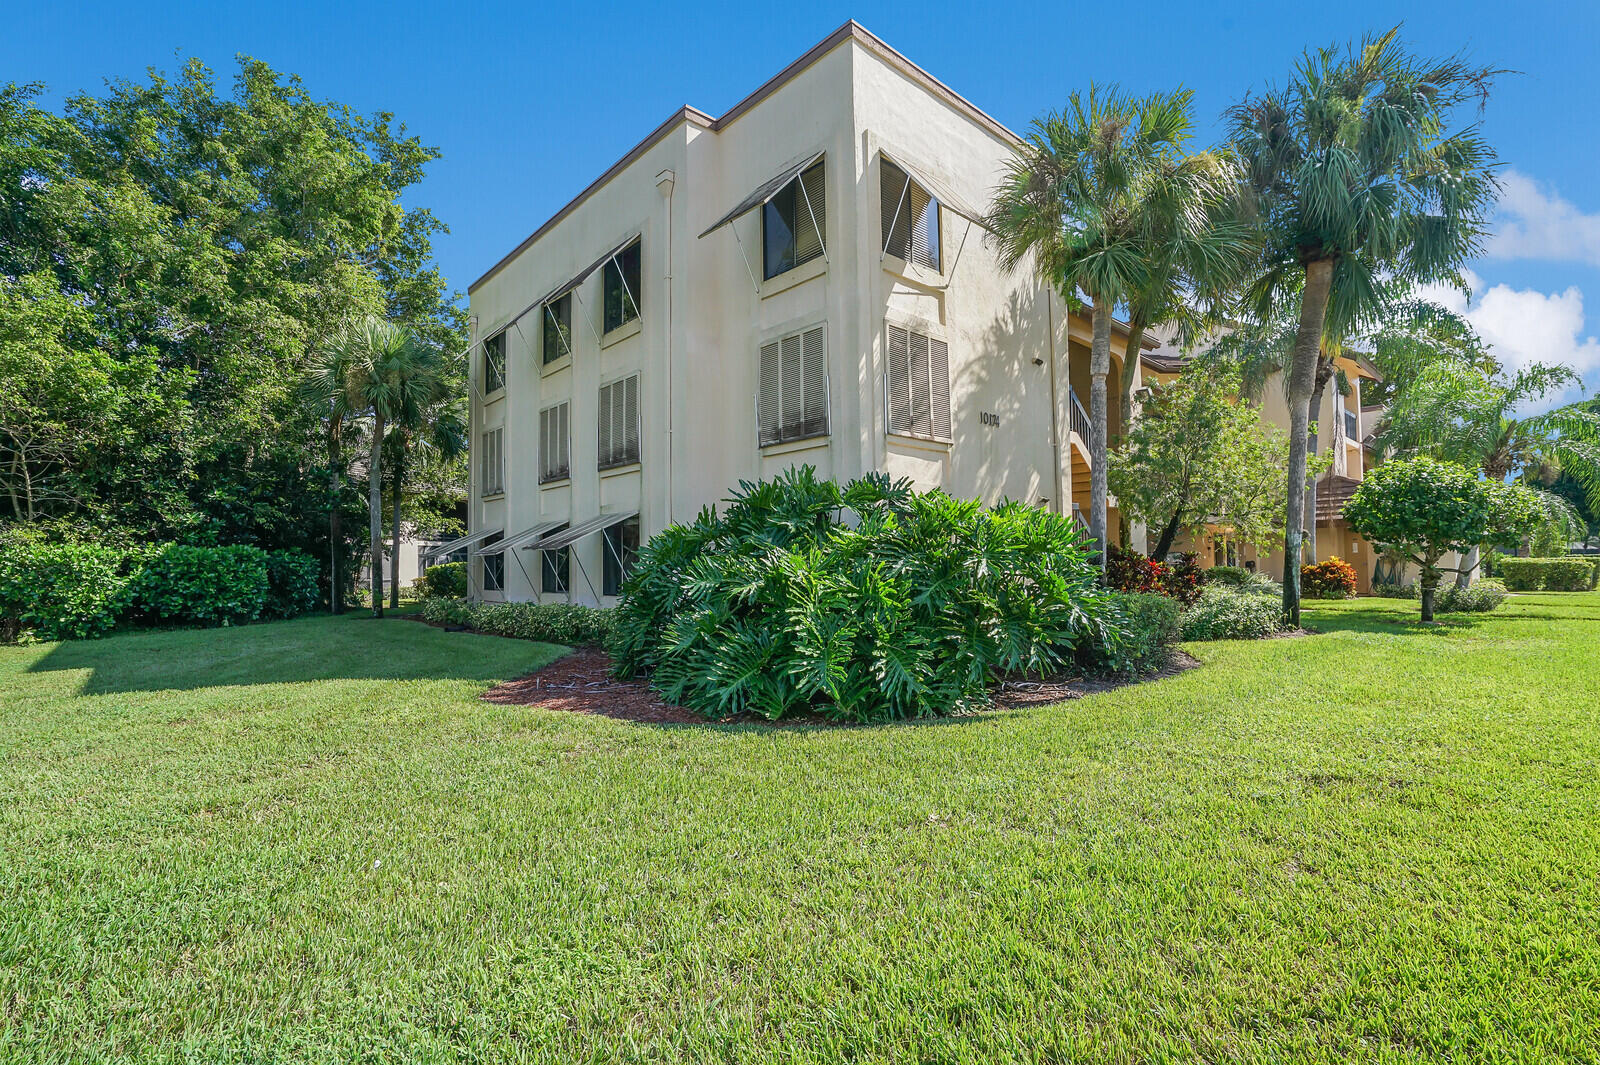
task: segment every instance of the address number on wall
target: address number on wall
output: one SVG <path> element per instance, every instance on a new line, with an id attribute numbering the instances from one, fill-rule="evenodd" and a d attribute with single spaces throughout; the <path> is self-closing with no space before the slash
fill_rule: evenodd
<path id="1" fill-rule="evenodd" d="M 998 413 L 985 411 L 980 413 L 980 423 L 987 426 L 995 427 L 1000 424 L 1000 417 Z"/>

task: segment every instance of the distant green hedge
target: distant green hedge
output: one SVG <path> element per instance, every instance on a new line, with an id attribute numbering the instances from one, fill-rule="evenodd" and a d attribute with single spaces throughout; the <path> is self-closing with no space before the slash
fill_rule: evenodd
<path id="1" fill-rule="evenodd" d="M 1508 589 L 1514 591 L 1582 591 L 1593 588 L 1596 564 L 1594 560 L 1580 557 L 1548 558 L 1518 558 L 1506 557 L 1499 560 L 1498 569 Z"/>
<path id="2" fill-rule="evenodd" d="M 467 583 L 466 562 L 454 562 L 430 566 L 419 579 L 420 588 L 424 597 L 460 598 L 467 594 Z"/>
<path id="3" fill-rule="evenodd" d="M 611 633 L 613 610 L 562 603 L 543 604 L 524 602 L 490 603 L 443 597 L 431 597 L 423 601 L 422 611 L 424 619 L 434 624 L 462 626 L 481 633 L 567 645 L 602 645 Z"/>
<path id="4" fill-rule="evenodd" d="M 202 627 L 239 624 L 265 617 L 292 617 L 310 610 L 317 602 L 317 563 L 298 550 L 269 552 L 250 546 L 200 547 L 173 544 L 127 548 L 68 543 L 64 544 L 10 544 L 0 555 L 0 641 L 14 642 L 26 634 L 45 640 L 93 638 L 121 627 L 145 625 Z"/>

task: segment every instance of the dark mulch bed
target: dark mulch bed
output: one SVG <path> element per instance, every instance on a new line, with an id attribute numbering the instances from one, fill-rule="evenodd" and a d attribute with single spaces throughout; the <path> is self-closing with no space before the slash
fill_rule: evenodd
<path id="1" fill-rule="evenodd" d="M 531 705 L 638 722 L 661 724 L 707 724 L 705 715 L 662 701 L 643 680 L 621 681 L 610 676 L 610 656 L 596 648 L 579 648 L 543 669 L 489 689 L 482 698 L 496 704 Z M 999 708 L 1015 708 L 1056 703 L 1186 671 L 1201 663 L 1179 650 L 1168 668 L 1141 678 L 1092 678 L 1008 679 L 996 687 L 995 702 Z M 843 726 L 817 714 L 796 715 L 775 723 L 748 712 L 714 722 L 721 724 L 759 724 L 777 727 L 810 726 Z"/>

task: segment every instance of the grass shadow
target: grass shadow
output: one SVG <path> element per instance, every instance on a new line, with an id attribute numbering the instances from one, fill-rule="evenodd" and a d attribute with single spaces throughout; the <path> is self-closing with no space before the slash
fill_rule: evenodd
<path id="1" fill-rule="evenodd" d="M 78 694 L 179 690 L 336 680 L 458 680 L 491 681 L 535 669 L 557 658 L 565 650 L 553 645 L 465 633 L 450 633 L 403 617 L 375 620 L 368 615 L 348 614 L 340 616 L 321 616 L 227 628 L 124 633 L 101 639 L 58 643 L 26 667 L 27 674 L 88 671 Z"/>

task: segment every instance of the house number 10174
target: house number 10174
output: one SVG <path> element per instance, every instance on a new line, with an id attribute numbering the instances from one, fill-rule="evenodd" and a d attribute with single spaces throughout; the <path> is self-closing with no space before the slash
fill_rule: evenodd
<path id="1" fill-rule="evenodd" d="M 997 413 L 984 411 L 980 413 L 980 423 L 987 426 L 996 427 L 1000 424 L 1000 417 Z"/>

